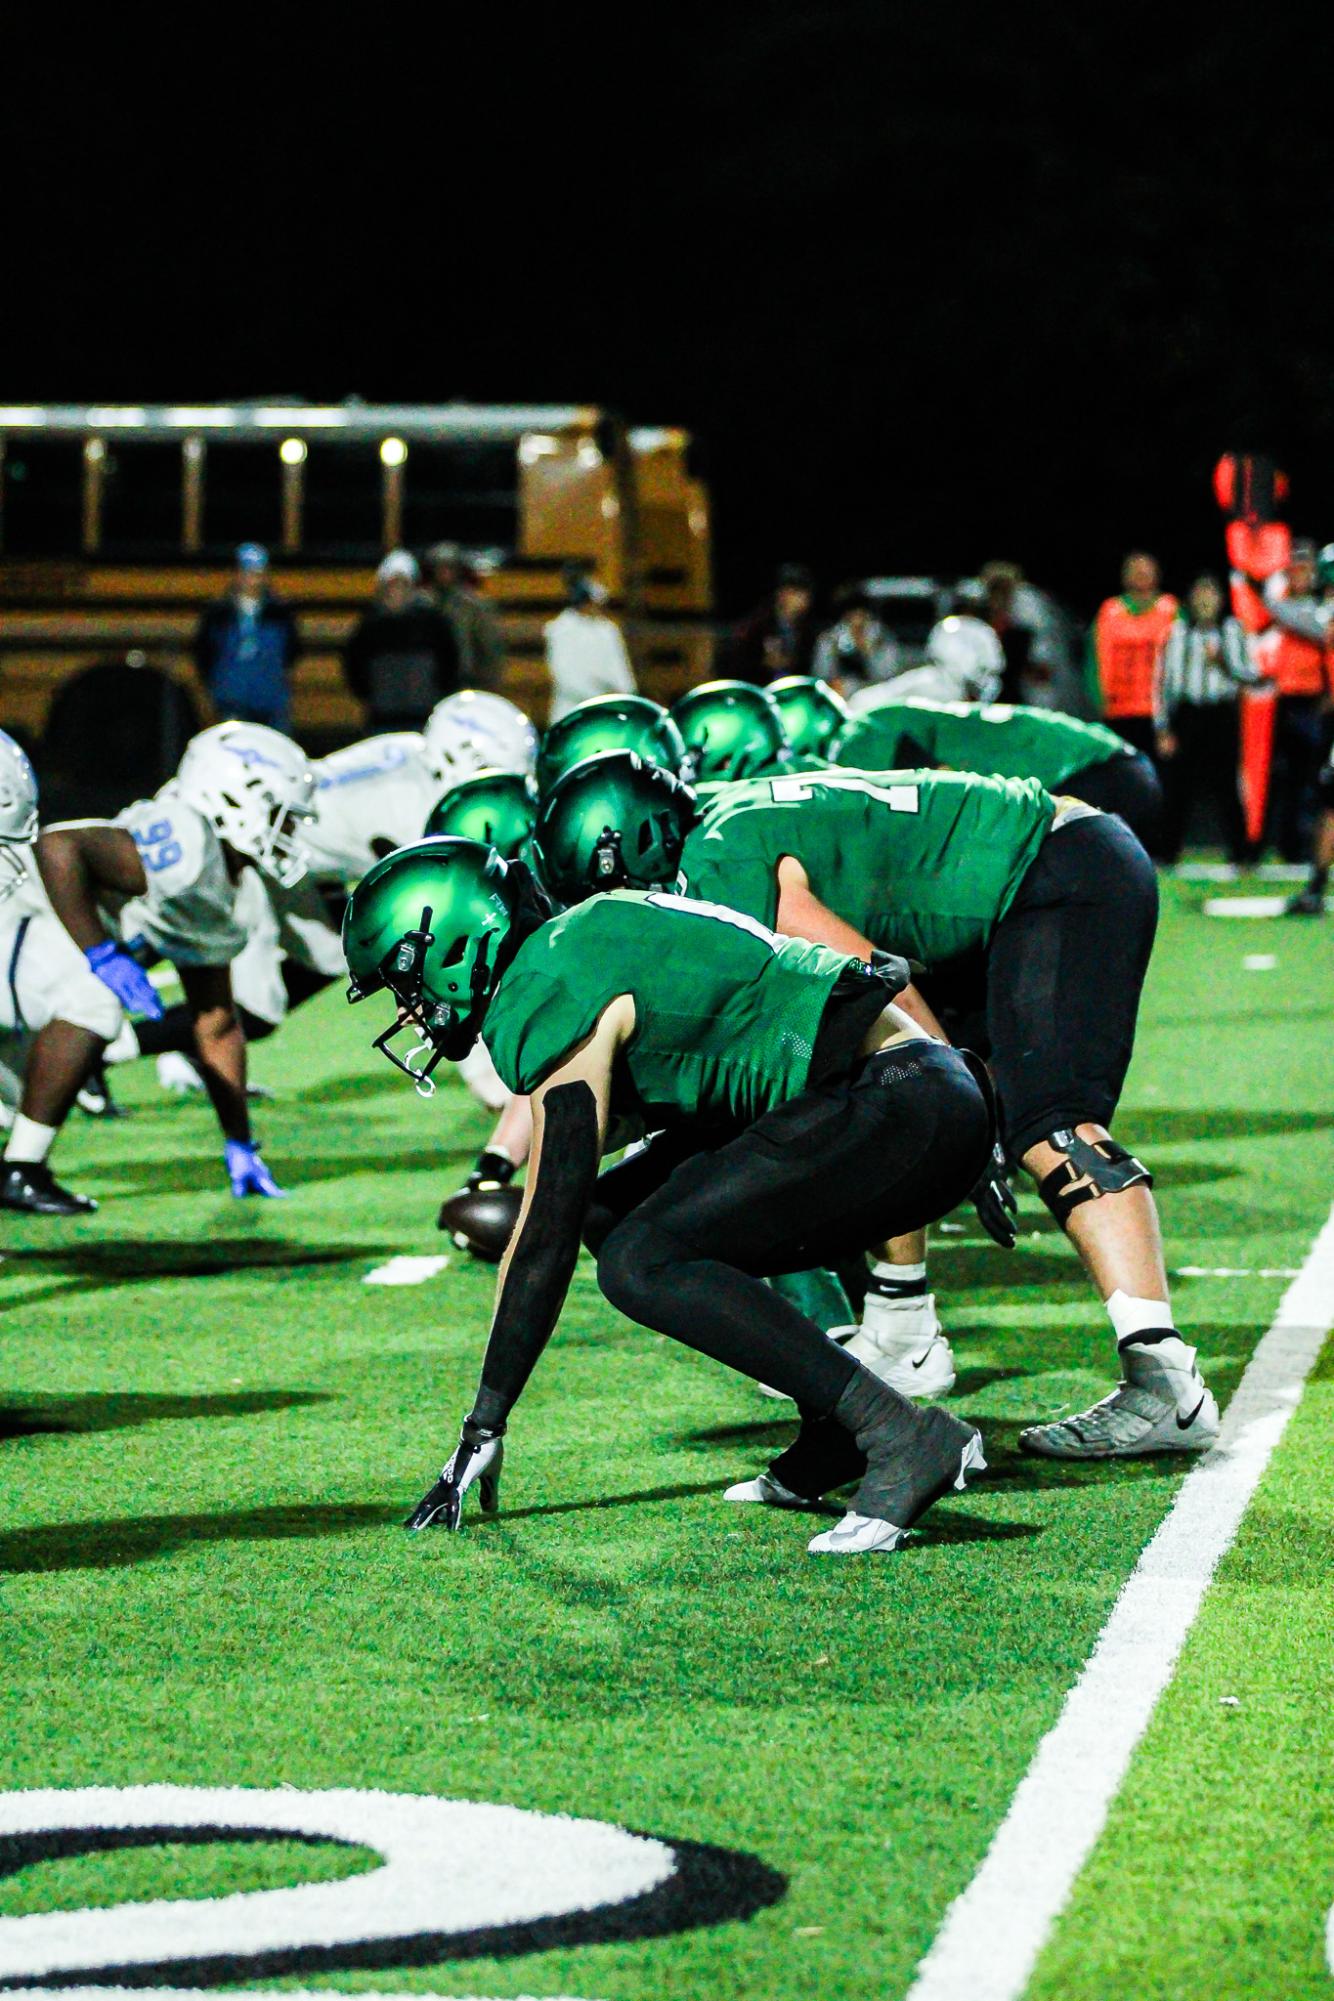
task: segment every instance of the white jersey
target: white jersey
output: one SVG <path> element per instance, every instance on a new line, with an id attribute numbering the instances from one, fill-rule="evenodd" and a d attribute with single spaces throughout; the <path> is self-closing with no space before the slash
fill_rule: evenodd
<path id="1" fill-rule="evenodd" d="M 145 894 L 124 900 L 102 897 L 104 918 L 128 947 L 142 939 L 151 952 L 184 967 L 229 965 L 246 944 L 246 930 L 236 913 L 237 885 L 232 881 L 218 836 L 202 815 L 174 794 L 170 783 L 152 799 L 136 801 L 117 816 L 113 824 L 132 834 L 148 881 Z"/>
<path id="2" fill-rule="evenodd" d="M 404 731 L 368 738 L 316 761 L 316 820 L 301 830 L 316 875 L 334 877 L 351 886 L 365 874 L 379 854 L 421 838 L 427 817 L 443 789 L 427 763 L 422 736 Z"/>

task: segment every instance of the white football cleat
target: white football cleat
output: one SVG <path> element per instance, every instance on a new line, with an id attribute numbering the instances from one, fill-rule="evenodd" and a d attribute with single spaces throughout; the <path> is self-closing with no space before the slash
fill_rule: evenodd
<path id="1" fill-rule="evenodd" d="M 1126 1378 L 1112 1393 L 1087 1410 L 1045 1425 L 1028 1427 L 1019 1435 L 1022 1448 L 1037 1455 L 1069 1460 L 1096 1460 L 1171 1452 L 1206 1451 L 1217 1439 L 1220 1423 L 1218 1406 L 1195 1366 L 1195 1350 L 1177 1342 L 1172 1346 L 1188 1359 L 1188 1367 L 1166 1364 L 1155 1346 L 1130 1346 L 1121 1352 Z"/>
<path id="2" fill-rule="evenodd" d="M 849 1511 L 836 1526 L 814 1537 L 808 1544 L 808 1553 L 845 1555 L 878 1551 L 893 1551 L 901 1545 L 907 1532 L 891 1523 Z"/>
<path id="3" fill-rule="evenodd" d="M 907 1398 L 943 1397 L 953 1388 L 956 1378 L 954 1354 L 940 1324 L 933 1293 L 897 1300 L 868 1292 L 861 1324 L 841 1345 L 881 1381 Z"/>
<path id="4" fill-rule="evenodd" d="M 723 1494 L 724 1500 L 736 1503 L 755 1503 L 782 1508 L 808 1509 L 816 1504 L 794 1493 L 766 1472 L 750 1480 L 731 1485 Z"/>

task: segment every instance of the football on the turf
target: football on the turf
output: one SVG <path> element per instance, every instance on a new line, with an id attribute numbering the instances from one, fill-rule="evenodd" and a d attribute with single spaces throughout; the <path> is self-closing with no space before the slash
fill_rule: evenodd
<path id="1" fill-rule="evenodd" d="M 511 1185 L 478 1189 L 463 1189 L 443 1203 L 438 1218 L 438 1228 L 449 1233 L 455 1245 L 485 1260 L 498 1262 L 503 1255 L 516 1224 L 522 1200 L 523 1188 Z"/>

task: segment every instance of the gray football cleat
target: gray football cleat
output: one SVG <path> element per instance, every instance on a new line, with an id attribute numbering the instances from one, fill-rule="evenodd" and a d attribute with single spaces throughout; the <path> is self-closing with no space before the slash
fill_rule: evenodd
<path id="1" fill-rule="evenodd" d="M 1023 1430 L 1019 1442 L 1023 1449 L 1036 1455 L 1069 1460 L 1093 1460 L 1207 1450 L 1217 1440 L 1220 1422 L 1218 1406 L 1195 1366 L 1195 1349 L 1184 1348 L 1189 1367 L 1169 1366 L 1152 1347 L 1129 1347 L 1121 1352 L 1126 1379 L 1109 1395 L 1084 1412 Z"/>

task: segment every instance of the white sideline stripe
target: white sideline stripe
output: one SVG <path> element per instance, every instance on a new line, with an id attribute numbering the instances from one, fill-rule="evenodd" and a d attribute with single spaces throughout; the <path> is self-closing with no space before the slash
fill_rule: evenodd
<path id="1" fill-rule="evenodd" d="M 1134 1751 L 1168 1682 L 1217 1564 L 1233 1541 L 1246 1508 L 1298 1402 L 1334 1318 L 1334 1208 L 1295 1280 L 1290 1284 L 1227 1409 L 1217 1444 L 1183 1481 L 1171 1509 L 1137 1562 L 1055 1724 L 1043 1739 L 975 1876 L 953 1904 L 919 1968 L 906 2001 L 1017 2001 L 1105 1823 Z"/>

